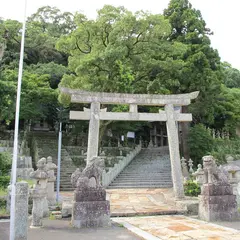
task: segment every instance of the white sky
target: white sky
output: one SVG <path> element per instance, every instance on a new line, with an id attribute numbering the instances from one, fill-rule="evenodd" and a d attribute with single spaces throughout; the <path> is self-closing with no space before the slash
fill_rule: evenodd
<path id="1" fill-rule="evenodd" d="M 214 32 L 214 36 L 211 36 L 212 46 L 218 50 L 223 61 L 227 61 L 234 67 L 240 69 L 240 48 L 239 44 L 240 40 L 240 30 L 239 32 L 240 15 L 239 11 L 240 5 L 240 0 L 190 0 L 193 6 L 201 11 L 202 15 L 208 26 Z M 147 10 L 153 13 L 162 13 L 164 9 L 168 6 L 169 0 L 147 0 L 143 1 L 131 0 L 87 0 L 83 1 L 77 0 L 28 0 L 27 11 L 28 16 L 35 12 L 40 7 L 47 5 L 54 6 L 63 11 L 68 11 L 72 12 L 81 11 L 90 18 L 94 18 L 96 15 L 96 10 L 101 8 L 106 4 L 110 4 L 116 6 L 123 6 L 134 12 L 140 10 Z M 1 0 L 0 9 L 0 17 L 20 20 L 20 22 L 23 18 L 24 0 Z"/>

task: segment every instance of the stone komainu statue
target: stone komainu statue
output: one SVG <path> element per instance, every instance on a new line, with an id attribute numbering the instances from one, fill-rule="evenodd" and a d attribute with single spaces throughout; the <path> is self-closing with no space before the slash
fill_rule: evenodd
<path id="1" fill-rule="evenodd" d="M 90 164 L 86 166 L 84 170 L 81 172 L 79 169 L 79 168 L 72 174 L 71 179 L 72 186 L 75 188 L 83 189 L 91 187 L 93 187 L 97 188 L 102 187 L 101 184 L 101 180 L 102 174 L 104 167 L 104 159 L 98 157 L 94 157 L 90 162 Z M 90 182 L 91 179 L 95 179 L 95 184 L 92 185 Z"/>
<path id="2" fill-rule="evenodd" d="M 204 180 L 204 183 L 217 184 L 221 184 L 226 183 L 224 184 L 228 183 L 228 178 L 226 173 L 225 173 L 217 167 L 217 165 L 213 156 L 205 156 L 201 159 L 203 159 Z"/>

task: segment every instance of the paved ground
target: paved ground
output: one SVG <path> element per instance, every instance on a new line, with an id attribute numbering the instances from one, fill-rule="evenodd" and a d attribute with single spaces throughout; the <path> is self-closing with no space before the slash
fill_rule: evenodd
<path id="1" fill-rule="evenodd" d="M 141 240 L 142 238 L 136 235 L 123 227 L 117 226 L 119 224 L 113 223 L 112 227 L 105 228 L 91 229 L 73 229 L 70 225 L 70 221 L 64 220 L 44 220 L 44 228 L 36 229 L 29 229 L 28 235 L 28 239 L 31 240 L 80 240 L 78 239 L 85 240 Z M 0 222 L 0 240 L 9 240 L 9 222 Z"/>
<path id="2" fill-rule="evenodd" d="M 136 233 L 144 235 L 146 232 L 145 239 L 158 240 L 156 239 L 167 240 L 171 239 L 178 240 L 240 240 L 240 231 L 230 228 L 223 227 L 212 223 L 209 223 L 192 218 L 181 215 L 171 216 L 164 215 L 166 216 L 135 217 L 125 218 L 113 218 L 114 221 L 122 224 L 129 229 Z M 240 222 L 235 222 L 234 225 L 239 227 Z"/>
<path id="3" fill-rule="evenodd" d="M 108 228 L 88 229 L 72 229 L 69 219 L 55 220 L 44 219 L 44 228 L 40 229 L 29 229 L 29 240 L 50 240 L 54 239 L 61 240 L 65 240 L 70 237 L 73 240 L 77 240 L 81 239 L 86 240 L 138 240 L 142 239 L 149 240 L 174 240 L 240 240 L 240 232 L 234 229 L 240 230 L 240 221 L 236 222 L 220 222 L 216 224 L 209 223 L 181 215 L 160 215 L 163 214 L 172 214 L 175 212 L 180 213 L 182 209 L 163 203 L 163 193 L 169 194 L 168 189 L 116 189 L 107 191 L 107 197 L 111 204 L 111 212 L 113 216 L 150 215 L 159 215 L 157 216 L 139 217 L 141 216 L 131 217 L 127 217 L 111 218 L 116 223 L 121 224 L 121 226 L 114 225 Z M 8 240 L 9 226 L 9 222 L 0 222 L 0 240 Z M 68 201 L 72 201 L 73 197 L 73 192 L 61 192 L 61 200 Z"/>
<path id="4" fill-rule="evenodd" d="M 240 240 L 240 231 L 230 228 L 223 227 L 219 225 L 202 221 L 181 215 L 167 215 L 163 216 L 133 217 L 112 218 L 114 223 L 112 227 L 93 229 L 75 229 L 71 227 L 70 220 L 54 220 L 44 219 L 44 227 L 39 229 L 29 229 L 28 236 L 28 240 L 67 240 L 65 239 L 77 240 L 81 239 L 86 240 L 139 240 L 143 239 L 148 240 L 224 240 Z M 0 222 L 0 240 L 9 240 L 9 222 Z M 240 228 L 240 221 L 238 222 L 229 223 L 221 222 L 222 226 L 227 224 L 238 229 Z"/>
<path id="5" fill-rule="evenodd" d="M 182 208 L 169 205 L 163 203 L 163 197 L 162 193 L 170 190 L 168 189 L 107 189 L 107 199 L 110 200 L 111 216 L 124 216 L 147 215 L 155 215 L 168 214 L 183 213 L 184 211 Z M 62 200 L 67 201 L 72 201 L 73 197 L 73 192 L 61 192 L 61 196 Z"/>

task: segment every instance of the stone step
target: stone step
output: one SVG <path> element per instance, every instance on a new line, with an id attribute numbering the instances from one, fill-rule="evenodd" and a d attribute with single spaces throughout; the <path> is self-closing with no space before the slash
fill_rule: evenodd
<path id="1" fill-rule="evenodd" d="M 117 176 L 133 177 L 142 177 L 146 176 L 146 171 L 145 174 L 141 173 L 133 172 L 135 173 L 128 173 L 130 174 L 126 173 L 122 173 Z M 171 174 L 167 173 L 158 173 L 150 174 L 149 172 L 148 176 L 150 177 L 151 176 L 155 176 L 153 177 L 158 176 L 163 177 L 167 176 L 171 176 Z"/>
<path id="2" fill-rule="evenodd" d="M 125 174 L 123 173 L 118 175 L 117 177 L 135 178 L 152 178 L 150 177 L 158 178 L 171 177 L 171 174 L 163 173 L 165 174 L 158 174 L 160 173 L 154 174 L 146 174 L 146 171 L 144 175 L 144 173 L 140 173 L 136 174 L 137 173 L 129 174 Z"/>
<path id="3" fill-rule="evenodd" d="M 170 178 L 141 178 L 135 179 L 137 178 L 133 179 L 135 178 L 117 178 L 114 180 L 120 182 L 127 181 L 125 182 L 134 181 L 132 182 L 137 181 L 152 181 L 150 182 L 155 181 L 172 181 L 172 179 Z"/>
<path id="4" fill-rule="evenodd" d="M 144 186 L 142 185 L 146 186 L 144 185 L 149 186 L 156 186 L 160 185 L 165 186 L 172 186 L 172 182 L 171 181 L 165 182 L 160 181 L 158 182 L 115 182 L 114 180 L 114 182 L 109 185 L 112 186 L 121 186 L 119 185 L 126 186 Z"/>
<path id="5" fill-rule="evenodd" d="M 106 188 L 108 189 L 122 189 L 127 188 L 125 189 L 129 188 L 127 189 L 136 188 L 170 188 L 173 186 L 171 185 L 154 185 L 156 186 L 150 185 L 131 185 L 127 186 L 123 185 L 113 186 L 111 185 Z"/>
<path id="6" fill-rule="evenodd" d="M 169 182 L 160 182 L 162 181 L 156 182 L 144 182 L 146 181 L 138 182 L 114 182 L 116 181 L 113 182 L 109 185 L 113 186 L 117 186 L 121 185 L 125 186 L 138 185 L 138 186 L 145 185 L 149 185 L 153 186 L 160 185 L 167 185 L 167 186 L 171 185 L 171 184 L 170 180 Z"/>
<path id="7" fill-rule="evenodd" d="M 161 187 L 165 188 L 172 187 L 171 166 L 169 158 L 167 151 L 163 151 L 159 148 L 160 149 L 145 149 L 141 151 L 139 155 L 135 157 L 131 163 L 124 169 L 110 185 L 109 188 L 157 188 Z"/>

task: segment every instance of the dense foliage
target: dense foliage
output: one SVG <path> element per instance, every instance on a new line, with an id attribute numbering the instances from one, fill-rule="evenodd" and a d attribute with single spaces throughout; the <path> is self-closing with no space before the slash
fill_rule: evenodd
<path id="1" fill-rule="evenodd" d="M 192 180 L 188 180 L 188 182 L 187 180 L 185 184 L 184 182 L 184 192 L 186 196 L 197 197 L 199 194 L 200 196 L 201 190 L 201 189 L 199 185 L 193 181 Z"/>
<path id="2" fill-rule="evenodd" d="M 213 145 L 213 139 L 212 137 L 207 130 L 205 126 L 201 124 L 196 124 L 198 125 L 193 126 L 190 130 L 188 142 L 190 150 L 190 155 L 196 166 L 198 163 L 202 163 L 202 159 L 201 158 L 205 155 L 209 155 L 212 149 Z"/>
<path id="3" fill-rule="evenodd" d="M 0 152 L 0 177 L 1 175 L 5 175 L 9 174 L 9 173 L 11 169 L 11 155 L 7 152 Z"/>
<path id="4" fill-rule="evenodd" d="M 234 160 L 239 160 L 240 158 L 240 139 L 238 138 L 234 138 L 236 139 L 214 139 L 214 143 L 211 151 L 211 155 L 213 155 L 217 160 L 218 165 L 226 163 L 226 158 L 227 156 L 231 156 L 233 159 Z"/>
<path id="5" fill-rule="evenodd" d="M 10 182 L 10 176 L 0 176 L 0 189 L 6 189 L 8 186 Z"/>

